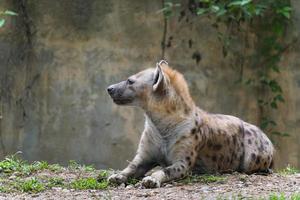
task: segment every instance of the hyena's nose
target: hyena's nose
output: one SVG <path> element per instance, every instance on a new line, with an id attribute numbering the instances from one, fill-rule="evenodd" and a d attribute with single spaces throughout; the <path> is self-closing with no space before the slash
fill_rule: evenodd
<path id="1" fill-rule="evenodd" d="M 113 94 L 114 90 L 115 89 L 111 86 L 110 85 L 107 89 L 107 91 L 110 95 Z"/>

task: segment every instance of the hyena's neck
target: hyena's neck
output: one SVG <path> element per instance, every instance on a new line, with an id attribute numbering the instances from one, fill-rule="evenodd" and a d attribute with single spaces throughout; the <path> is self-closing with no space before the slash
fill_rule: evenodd
<path id="1" fill-rule="evenodd" d="M 162 137 L 167 136 L 172 133 L 176 134 L 177 130 L 182 130 L 183 126 L 189 126 L 193 121 L 194 111 L 187 115 L 179 115 L 181 114 L 173 115 L 175 114 L 169 115 L 164 115 L 160 113 L 146 112 L 145 117 L 146 115 L 146 121 L 151 125 L 155 127 Z"/>

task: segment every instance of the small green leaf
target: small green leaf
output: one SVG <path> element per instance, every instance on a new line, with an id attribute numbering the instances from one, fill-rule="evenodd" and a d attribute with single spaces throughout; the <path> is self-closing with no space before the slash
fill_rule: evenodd
<path id="1" fill-rule="evenodd" d="M 285 18 L 290 19 L 290 15 L 292 8 L 288 6 L 281 8 L 276 11 L 276 13 L 283 15 Z"/>
<path id="2" fill-rule="evenodd" d="M 274 99 L 274 100 L 278 101 L 277 100 L 281 102 L 285 102 L 285 101 L 282 95 L 280 94 L 279 94 L 275 96 Z"/>
<path id="3" fill-rule="evenodd" d="M 220 9 L 220 7 L 215 5 L 211 6 L 211 8 L 212 12 L 217 13 Z"/>
<path id="4" fill-rule="evenodd" d="M 6 15 L 15 16 L 19 15 L 17 13 L 9 10 L 7 10 L 3 13 Z"/>
<path id="5" fill-rule="evenodd" d="M 270 105 L 273 109 L 277 109 L 278 107 L 276 102 L 274 101 L 272 101 Z"/>
<path id="6" fill-rule="evenodd" d="M 280 70 L 278 66 L 274 65 L 271 67 L 272 70 L 278 73 L 280 73 Z"/>
<path id="7" fill-rule="evenodd" d="M 222 8 L 217 12 L 216 16 L 219 17 L 220 17 L 226 14 L 227 10 L 223 8 Z"/>
<path id="8" fill-rule="evenodd" d="M 5 22 L 5 19 L 1 18 L 3 19 L 0 19 L 0 28 L 4 26 Z"/>
<path id="9" fill-rule="evenodd" d="M 202 8 L 198 8 L 197 13 L 197 15 L 202 15 L 206 13 L 207 11 L 207 9 Z"/>
<path id="10" fill-rule="evenodd" d="M 212 0 L 200 0 L 200 2 L 204 3 L 208 3 Z"/>
<path id="11" fill-rule="evenodd" d="M 243 6 L 250 3 L 252 0 L 243 0 L 239 1 L 234 1 L 228 4 L 229 7 L 236 6 Z"/>

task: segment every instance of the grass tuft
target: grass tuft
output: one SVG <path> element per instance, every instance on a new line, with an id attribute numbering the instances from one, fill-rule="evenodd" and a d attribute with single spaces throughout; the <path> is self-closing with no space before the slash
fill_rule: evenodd
<path id="1" fill-rule="evenodd" d="M 105 180 L 99 182 L 94 178 L 81 178 L 74 181 L 70 183 L 71 188 L 79 190 L 92 189 L 106 189 L 108 187 L 109 183 Z"/>
<path id="2" fill-rule="evenodd" d="M 74 160 L 70 160 L 69 163 L 68 168 L 71 170 L 80 170 L 88 172 L 92 172 L 96 170 L 93 165 L 82 165 L 78 163 Z"/>
<path id="3" fill-rule="evenodd" d="M 179 182 L 187 184 L 190 183 L 194 183 L 199 182 L 204 183 L 208 184 L 206 183 L 220 182 L 222 183 L 226 181 L 226 178 L 222 176 L 212 175 L 188 175 L 187 177 L 181 180 L 179 180 Z"/>
<path id="4" fill-rule="evenodd" d="M 278 171 L 279 174 L 284 175 L 291 175 L 295 174 L 300 173 L 300 171 L 294 167 L 293 167 L 289 165 L 287 165 L 287 167 Z"/>
<path id="5" fill-rule="evenodd" d="M 38 180 L 35 177 L 31 178 L 31 179 L 19 182 L 15 182 L 15 188 L 20 191 L 24 192 L 33 193 L 37 193 L 45 190 L 45 186 Z"/>
<path id="6" fill-rule="evenodd" d="M 284 193 L 279 193 L 281 194 L 270 194 L 268 199 L 271 200 L 300 200 L 300 193 L 295 193 L 290 196 L 290 198 L 284 195 Z"/>
<path id="7" fill-rule="evenodd" d="M 51 178 L 46 181 L 48 181 L 46 185 L 48 189 L 49 188 L 56 187 L 60 187 L 64 186 L 64 179 L 59 177 L 51 177 Z"/>

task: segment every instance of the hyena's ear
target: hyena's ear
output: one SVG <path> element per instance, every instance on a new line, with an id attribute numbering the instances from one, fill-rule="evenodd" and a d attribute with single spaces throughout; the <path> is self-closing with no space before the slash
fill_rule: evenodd
<path id="1" fill-rule="evenodd" d="M 154 75 L 153 90 L 155 92 L 163 91 L 165 87 L 166 82 L 165 78 L 166 79 L 164 74 L 159 63 L 157 63 L 156 68 Z"/>

